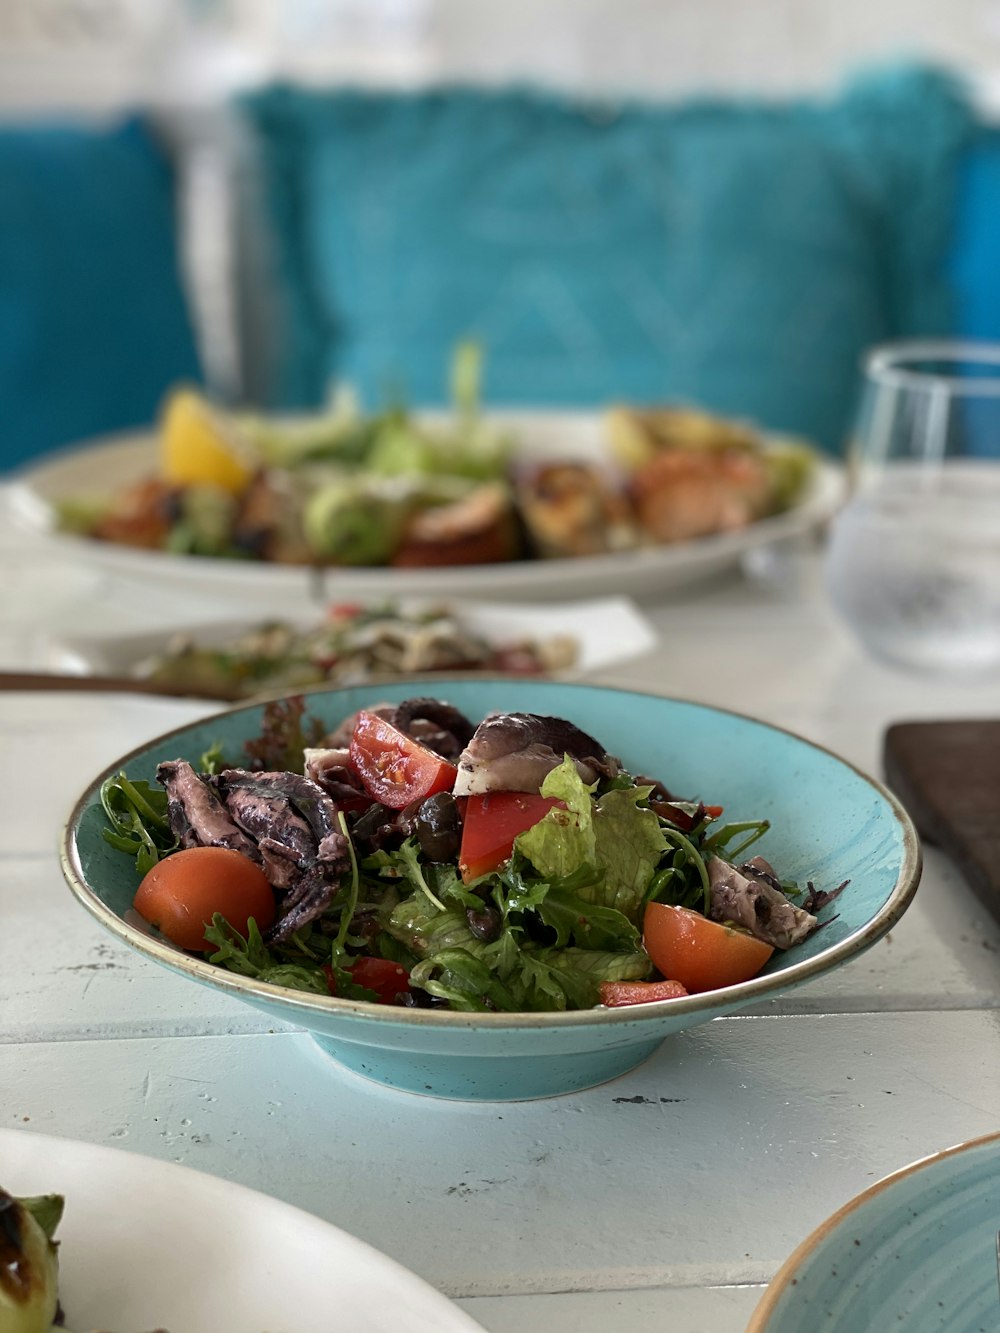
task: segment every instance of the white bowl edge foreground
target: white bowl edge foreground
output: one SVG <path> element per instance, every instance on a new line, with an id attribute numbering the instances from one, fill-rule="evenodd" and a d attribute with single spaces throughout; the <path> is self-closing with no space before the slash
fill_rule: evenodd
<path id="1" fill-rule="evenodd" d="M 303 605 L 332 600 L 385 598 L 418 593 L 425 597 L 461 596 L 518 599 L 589 597 L 627 592 L 638 598 L 653 597 L 730 568 L 751 550 L 814 530 L 834 515 L 845 495 L 844 470 L 822 458 L 806 493 L 793 508 L 735 531 L 674 545 L 581 558 L 413 570 L 382 568 L 315 569 L 179 555 L 121 547 L 54 531 L 52 503 L 65 496 L 109 492 L 156 470 L 156 438 L 148 432 L 94 440 L 49 455 L 9 478 L 7 505 L 13 523 L 67 557 L 129 581 L 154 581 L 198 591 L 199 595 L 270 596 Z M 517 434 L 534 456 L 604 458 L 599 414 L 550 411 L 489 413 L 490 418 Z"/>
<path id="2" fill-rule="evenodd" d="M 66 1197 L 65 1215 L 56 1235 L 60 1242 L 60 1295 L 70 1329 L 109 1328 L 124 1333 L 163 1327 L 175 1333 L 330 1333 L 332 1311 L 338 1327 L 361 1333 L 482 1333 L 481 1326 L 420 1278 L 373 1247 L 313 1215 L 251 1189 L 185 1167 L 108 1147 L 47 1136 L 23 1129 L 0 1129 L 0 1186 L 15 1194 L 61 1193 Z"/>
<path id="3" fill-rule="evenodd" d="M 259 707 L 229 709 L 157 738 L 113 764 L 86 789 L 71 815 L 62 846 L 62 869 L 73 893 L 100 923 L 131 947 L 187 977 L 241 998 L 286 1022 L 303 1025 L 323 1048 L 345 1066 L 389 1086 L 457 1099 L 514 1100 L 552 1095 L 601 1083 L 635 1066 L 672 1033 L 735 1010 L 824 973 L 875 943 L 903 914 L 917 887 L 921 863 L 918 838 L 904 810 L 885 788 L 838 757 L 790 733 L 735 713 L 679 700 L 576 683 L 451 678 L 443 694 L 475 720 L 493 709 L 544 712 L 569 718 L 613 748 L 633 771 L 652 772 L 677 790 L 722 802 L 735 818 L 770 817 L 773 825 L 760 847 L 786 875 L 830 887 L 853 875 L 855 885 L 822 915 L 838 917 L 785 957 L 774 956 L 760 977 L 723 990 L 630 1008 L 581 1010 L 563 1013 L 475 1014 L 382 1006 L 296 992 L 234 975 L 143 933 L 122 920 L 138 882 L 130 860 L 103 843 L 97 794 L 102 779 L 125 766 L 134 777 L 152 777 L 157 761 L 182 756 L 194 760 L 218 739 L 233 752 L 258 727 Z M 372 700 L 371 687 L 308 692 L 309 706 L 330 725 Z M 431 693 L 442 682 L 427 678 L 377 686 L 379 697 L 394 700 Z"/>

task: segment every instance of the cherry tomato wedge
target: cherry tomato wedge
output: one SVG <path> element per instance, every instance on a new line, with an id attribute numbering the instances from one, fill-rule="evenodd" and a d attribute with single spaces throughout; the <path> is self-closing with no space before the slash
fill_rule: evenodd
<path id="1" fill-rule="evenodd" d="M 647 906 L 643 922 L 643 944 L 649 956 L 661 973 L 679 981 L 693 994 L 741 983 L 755 976 L 773 954 L 773 947 L 740 930 L 712 921 L 694 910 L 660 903 L 652 903 Z"/>
<path id="2" fill-rule="evenodd" d="M 223 847 L 195 847 L 171 854 L 157 863 L 144 877 L 136 893 L 133 905 L 136 911 L 174 944 L 191 951 L 203 951 L 213 947 L 204 939 L 204 930 L 216 913 L 221 913 L 232 927 L 245 936 L 251 916 L 263 934 L 272 924 L 276 914 L 274 893 L 263 871 L 243 853 Z"/>
<path id="3" fill-rule="evenodd" d="M 673 980 L 665 980 L 658 982 L 636 981 L 604 982 L 600 984 L 600 1003 L 607 1007 L 620 1007 L 682 997 L 689 993 L 681 983 Z"/>
<path id="4" fill-rule="evenodd" d="M 409 989 L 409 973 L 400 964 L 374 956 L 359 956 L 354 961 L 350 969 L 352 981 L 375 992 L 381 1004 L 402 1004 Z M 326 973 L 330 994 L 336 995 L 336 981 L 332 967 L 327 966 L 322 970 Z"/>
<path id="5" fill-rule="evenodd" d="M 451 790 L 457 776 L 457 768 L 376 714 L 363 711 L 358 714 L 350 745 L 350 764 L 360 777 L 368 795 L 390 808 L 401 809 L 413 801 L 420 800 L 437 792 Z"/>
<path id="6" fill-rule="evenodd" d="M 495 869 L 510 858 L 516 837 L 539 822 L 553 808 L 566 806 L 561 800 L 529 793 L 501 791 L 469 796 L 464 816 L 463 831 L 459 857 L 459 867 L 463 880 L 467 883 Z"/>

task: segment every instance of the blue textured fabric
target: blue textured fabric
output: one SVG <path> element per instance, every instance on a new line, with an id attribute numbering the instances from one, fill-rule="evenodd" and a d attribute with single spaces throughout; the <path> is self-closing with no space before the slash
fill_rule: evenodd
<path id="1" fill-rule="evenodd" d="M 273 401 L 305 405 L 321 400 L 332 377 L 354 381 L 370 405 L 396 394 L 423 405 L 444 399 L 450 347 L 462 336 L 477 335 L 487 348 L 487 394 L 492 403 L 600 404 L 619 397 L 641 402 L 685 399 L 839 447 L 854 405 L 859 354 L 866 346 L 901 334 L 946 334 L 953 326 L 952 292 L 946 273 L 958 158 L 972 128 L 968 107 L 948 76 L 908 67 L 859 80 L 830 102 L 585 106 L 543 94 L 449 90 L 400 95 L 270 88 L 242 104 L 255 137 L 285 303 L 284 353 Z"/>
<path id="2" fill-rule="evenodd" d="M 144 125 L 131 121 L 110 131 L 56 126 L 27 126 L 0 130 L 0 471 L 50 448 L 102 432 L 149 423 L 165 388 L 174 380 L 198 378 L 198 361 L 178 272 L 171 171 Z"/>
<path id="3" fill-rule="evenodd" d="M 956 331 L 967 338 L 1000 341 L 1000 130 L 984 128 L 974 139 L 963 158 L 960 172 L 956 222 L 952 248 L 951 269 L 957 300 Z"/>

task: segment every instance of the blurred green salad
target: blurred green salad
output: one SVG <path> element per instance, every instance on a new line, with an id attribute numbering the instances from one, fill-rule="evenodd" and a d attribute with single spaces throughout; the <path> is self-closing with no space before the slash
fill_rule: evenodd
<path id="1" fill-rule="evenodd" d="M 339 391 L 326 410 L 292 422 L 249 412 L 226 411 L 188 387 L 173 391 L 165 406 L 158 435 L 158 472 L 109 496 L 69 495 L 57 508 L 60 527 L 95 539 L 176 554 L 309 565 L 417 567 L 492 564 L 524 559 L 571 558 L 690 540 L 744 526 L 797 503 L 815 467 L 815 453 L 797 441 L 774 446 L 751 427 L 690 408 L 610 408 L 605 417 L 606 458 L 539 458 L 481 410 L 483 351 L 471 341 L 457 347 L 451 366 L 451 409 L 435 414 L 416 414 L 401 404 L 366 413 L 350 391 Z"/>

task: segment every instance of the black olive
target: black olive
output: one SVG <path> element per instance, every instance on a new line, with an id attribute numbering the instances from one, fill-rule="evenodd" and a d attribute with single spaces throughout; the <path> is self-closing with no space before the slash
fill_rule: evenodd
<path id="1" fill-rule="evenodd" d="M 413 831 L 418 839 L 421 850 L 428 860 L 439 863 L 452 862 L 458 857 L 461 835 L 461 823 L 457 803 L 451 793 L 441 792 L 427 798 L 419 807 L 412 819 Z"/>
<path id="2" fill-rule="evenodd" d="M 436 1008 L 449 1008 L 449 1001 L 442 997 L 434 996 L 419 987 L 402 993 L 403 1007 Z"/>
<path id="3" fill-rule="evenodd" d="M 352 835 L 356 844 L 362 845 L 372 850 L 384 849 L 391 850 L 399 846 L 410 832 L 409 824 L 403 817 L 405 813 L 376 803 L 362 813 L 353 824 Z"/>
<path id="4" fill-rule="evenodd" d="M 491 906 L 484 906 L 482 910 L 467 908 L 466 915 L 469 928 L 476 937 L 486 943 L 491 943 L 500 937 L 502 926 L 502 919 L 498 910 Z"/>

